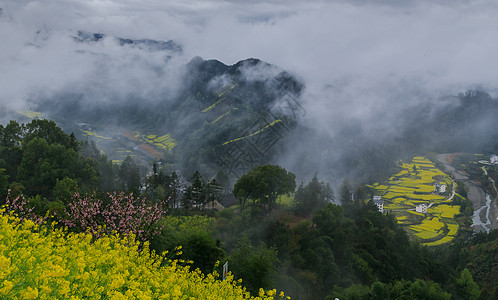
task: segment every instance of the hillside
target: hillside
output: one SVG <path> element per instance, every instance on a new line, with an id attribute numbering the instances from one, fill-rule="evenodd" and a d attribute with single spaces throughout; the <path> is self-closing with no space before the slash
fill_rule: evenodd
<path id="1" fill-rule="evenodd" d="M 200 58 L 195 58 L 179 69 L 185 74 L 180 78 L 182 85 L 179 91 L 173 96 L 164 95 L 153 99 L 142 99 L 131 94 L 119 99 L 94 105 L 87 105 L 88 94 L 61 93 L 54 98 L 39 101 L 37 109 L 41 115 L 55 120 L 67 131 L 73 131 L 78 138 L 95 140 L 98 147 L 114 161 L 119 162 L 129 155 L 133 156 L 143 164 L 153 160 L 162 161 L 188 173 L 198 170 L 206 174 L 212 174 L 222 167 L 235 178 L 253 166 L 270 161 L 279 145 L 279 141 L 296 125 L 297 116 L 304 111 L 297 101 L 303 85 L 288 73 L 256 59 L 248 59 L 229 66 L 215 60 L 204 60 Z"/>

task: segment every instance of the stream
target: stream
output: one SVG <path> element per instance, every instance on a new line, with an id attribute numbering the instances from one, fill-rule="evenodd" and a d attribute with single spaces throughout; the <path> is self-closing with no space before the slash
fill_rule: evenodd
<path id="1" fill-rule="evenodd" d="M 492 200 L 491 194 L 489 194 L 481 187 L 472 182 L 468 175 L 458 171 L 451 165 L 451 156 L 460 155 L 456 153 L 447 153 L 445 154 L 439 154 L 438 159 L 444 164 L 446 171 L 452 175 L 454 179 L 462 181 L 468 190 L 468 198 L 472 203 L 474 211 L 472 218 L 473 225 L 471 225 L 474 232 L 485 232 L 489 233 L 490 230 L 498 228 L 498 205 L 496 200 Z M 484 166 L 480 166 L 485 176 L 488 176 L 488 172 Z M 496 189 L 496 183 L 491 179 L 490 179 L 496 192 L 498 193 L 498 189 Z"/>
<path id="2" fill-rule="evenodd" d="M 491 198 L 489 194 L 486 194 L 486 205 L 485 205 L 474 211 L 473 218 L 472 216 L 473 225 L 470 226 L 474 227 L 477 226 L 481 226 L 486 233 L 489 233 L 490 229 L 489 227 L 491 223 L 489 216 L 490 211 L 491 207 Z M 480 217 L 482 209 L 486 209 L 485 218 L 486 222 L 484 223 L 483 224 L 481 217 Z"/>

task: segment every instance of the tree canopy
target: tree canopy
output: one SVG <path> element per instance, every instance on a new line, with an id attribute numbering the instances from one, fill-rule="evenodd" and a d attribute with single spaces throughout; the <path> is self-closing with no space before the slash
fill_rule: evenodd
<path id="1" fill-rule="evenodd" d="M 241 203 L 243 207 L 247 199 L 251 199 L 262 207 L 266 207 L 270 212 L 275 204 L 277 197 L 283 194 L 294 192 L 296 187 L 294 174 L 277 165 L 263 165 L 253 169 L 239 179 L 234 186 L 233 193 Z"/>

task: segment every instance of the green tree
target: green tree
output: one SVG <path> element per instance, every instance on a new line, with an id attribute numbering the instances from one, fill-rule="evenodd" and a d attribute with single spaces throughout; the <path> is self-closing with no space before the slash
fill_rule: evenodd
<path id="1" fill-rule="evenodd" d="M 8 175 L 5 174 L 6 169 L 0 169 L 0 204 L 3 204 L 7 195 L 8 185 L 9 187 Z"/>
<path id="2" fill-rule="evenodd" d="M 205 275 L 213 272 L 217 261 L 221 261 L 225 258 L 225 253 L 221 247 L 221 243 L 213 238 L 213 236 L 207 232 L 203 231 L 196 231 L 185 235 L 178 241 L 179 245 L 182 245 L 182 250 L 184 259 L 193 260 L 192 267 L 194 269 L 200 269 Z"/>
<path id="3" fill-rule="evenodd" d="M 57 179 L 56 178 L 56 183 L 52 193 L 55 200 L 67 204 L 69 203 L 74 195 L 74 194 L 78 192 L 78 184 L 76 180 L 71 178 L 66 177 L 61 180 Z"/>
<path id="4" fill-rule="evenodd" d="M 4 128 L 0 123 L 0 146 L 4 147 L 11 148 L 15 146 L 20 146 L 23 136 L 24 131 L 22 126 L 14 120 L 11 120 Z"/>
<path id="5" fill-rule="evenodd" d="M 180 258 L 184 260 L 189 260 L 193 261 L 191 268 L 196 269 L 198 268 L 205 274 L 211 273 L 214 269 L 217 261 L 223 261 L 225 254 L 220 241 L 214 238 L 210 231 L 211 225 L 206 228 L 200 226 L 193 220 L 197 219 L 190 217 L 176 217 L 166 216 L 163 220 L 163 227 L 160 234 L 157 235 L 150 241 L 151 249 L 156 251 L 156 253 L 163 253 L 165 250 L 174 255 L 176 247 L 182 246 L 181 250 L 182 254 L 173 258 L 177 259 Z M 208 220 L 207 218 L 198 216 L 197 220 Z"/>
<path id="6" fill-rule="evenodd" d="M 44 197 L 48 197 L 52 196 L 52 190 L 55 186 L 57 179 L 62 179 L 66 177 L 71 178 L 78 178 L 82 168 L 81 160 L 77 153 L 71 148 L 68 149 L 62 145 L 58 144 L 50 144 L 43 138 L 36 137 L 24 145 L 22 160 L 18 170 L 17 179 L 25 188 L 25 193 L 30 196 L 39 194 Z"/>
<path id="7" fill-rule="evenodd" d="M 207 203 L 211 203 L 213 210 L 214 208 L 214 204 L 217 200 L 218 202 L 221 200 L 223 193 L 222 188 L 218 183 L 214 177 L 213 179 L 204 186 L 207 199 L 206 200 Z"/>
<path id="8" fill-rule="evenodd" d="M 191 195 L 193 203 L 201 207 L 202 208 L 207 202 L 207 198 L 205 186 L 205 181 L 199 171 L 195 171 L 192 176 L 191 179 L 191 186 L 190 184 L 191 191 Z"/>
<path id="9" fill-rule="evenodd" d="M 190 185 L 186 189 L 183 195 L 182 200 L 183 207 L 187 210 L 191 209 L 195 204 L 201 208 L 207 203 L 208 199 L 206 184 L 202 176 L 199 171 L 195 171 L 190 179 Z"/>
<path id="10" fill-rule="evenodd" d="M 456 296 L 455 294 L 456 299 L 468 299 L 470 300 L 475 299 L 479 299 L 480 295 L 480 290 L 478 286 L 474 281 L 470 272 L 466 267 L 460 274 L 460 275 L 455 281 L 457 291 Z"/>
<path id="11" fill-rule="evenodd" d="M 308 215 L 315 210 L 323 207 L 334 200 L 334 194 L 329 184 L 326 184 L 318 180 L 316 173 L 311 181 L 305 186 L 301 183 L 295 194 L 296 208 L 296 214 L 304 216 Z"/>
<path id="12" fill-rule="evenodd" d="M 346 177 L 343 181 L 340 187 L 340 196 L 341 202 L 343 205 L 346 204 L 351 204 L 353 200 L 352 198 L 353 196 L 353 188 L 348 178 Z"/>
<path id="13" fill-rule="evenodd" d="M 154 200 L 165 199 L 166 197 L 165 185 L 167 184 L 168 179 L 166 174 L 162 170 L 158 170 L 158 165 L 154 161 L 153 166 L 152 174 L 146 178 L 146 188 L 147 198 L 150 200 Z"/>
<path id="14" fill-rule="evenodd" d="M 255 202 L 259 202 L 260 207 L 266 207 L 270 212 L 275 204 L 278 196 L 287 193 L 294 192 L 296 186 L 295 181 L 295 175 L 281 167 L 276 165 L 265 165 L 254 168 L 240 178 L 235 185 L 233 193 L 244 205 L 245 199 L 251 199 Z"/>
<path id="15" fill-rule="evenodd" d="M 78 152 L 85 160 L 85 164 L 93 169 L 94 174 L 96 182 L 91 182 L 92 186 L 87 190 L 92 190 L 96 188 L 103 192 L 111 192 L 115 191 L 119 189 L 119 183 L 118 178 L 119 166 L 114 164 L 108 160 L 107 156 L 100 153 L 96 146 L 95 142 L 93 140 L 89 141 L 84 141 L 78 144 L 79 148 Z"/>
<path id="16" fill-rule="evenodd" d="M 23 128 L 15 121 L 11 121 L 4 127 L 0 124 L 0 168 L 4 168 L 6 173 L 9 177 L 10 180 L 15 180 L 17 177 L 17 173 L 19 165 L 22 159 L 22 149 L 21 145 L 23 134 Z"/>
<path id="17" fill-rule="evenodd" d="M 354 199 L 355 205 L 358 205 L 364 203 L 365 199 L 367 199 L 368 196 L 364 189 L 361 186 L 356 189 L 356 194 L 355 192 Z"/>
<path id="18" fill-rule="evenodd" d="M 166 194 L 169 198 L 170 203 L 170 207 L 176 208 L 179 204 L 180 200 L 180 190 L 181 186 L 179 177 L 175 171 L 173 171 L 170 176 L 166 177 L 165 192 Z"/>
<path id="19" fill-rule="evenodd" d="M 140 171 L 138 167 L 131 157 L 132 156 L 127 156 L 121 165 L 119 171 L 118 175 L 118 179 L 120 183 L 121 189 L 127 193 L 133 192 L 136 196 L 140 193 L 141 183 L 141 178 Z"/>
<path id="20" fill-rule="evenodd" d="M 73 133 L 72 138 L 65 133 L 61 128 L 57 126 L 55 122 L 51 120 L 40 119 L 36 119 L 25 125 L 25 133 L 23 141 L 24 143 L 28 143 L 35 138 L 42 138 L 46 140 L 48 144 L 58 144 L 63 146 L 66 148 L 70 148 L 77 152 L 77 143 L 74 137 Z"/>
<path id="21" fill-rule="evenodd" d="M 267 289 L 271 288 L 273 285 L 272 277 L 275 271 L 275 264 L 278 262 L 276 250 L 269 248 L 263 243 L 258 247 L 256 248 L 252 246 L 247 238 L 243 238 L 238 242 L 237 249 L 229 256 L 229 268 L 237 279 L 242 279 L 242 283 L 253 295 L 257 295 L 260 288 Z"/>

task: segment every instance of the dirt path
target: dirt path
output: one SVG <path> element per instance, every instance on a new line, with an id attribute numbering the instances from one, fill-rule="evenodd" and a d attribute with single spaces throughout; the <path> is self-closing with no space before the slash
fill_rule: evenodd
<path id="1" fill-rule="evenodd" d="M 458 171 L 451 165 L 453 157 L 459 154 L 457 153 L 438 154 L 438 160 L 444 164 L 446 170 L 454 179 L 463 181 L 464 185 L 468 189 L 467 193 L 468 199 L 472 202 L 474 213 L 472 226 L 475 232 L 480 232 L 484 231 L 489 232 L 490 229 L 498 229 L 498 209 L 496 201 L 490 201 L 492 200 L 481 187 L 472 182 L 467 175 Z"/>

